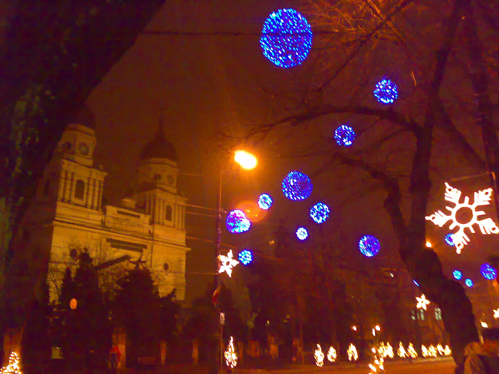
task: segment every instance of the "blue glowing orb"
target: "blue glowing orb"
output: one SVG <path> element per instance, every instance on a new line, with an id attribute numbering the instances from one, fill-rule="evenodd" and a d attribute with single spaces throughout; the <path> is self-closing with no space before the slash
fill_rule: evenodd
<path id="1" fill-rule="evenodd" d="M 311 207 L 310 212 L 310 216 L 316 223 L 320 224 L 325 222 L 328 218 L 330 213 L 330 209 L 329 208 L 326 204 L 320 202 Z"/>
<path id="2" fill-rule="evenodd" d="M 296 171 L 292 171 L 282 180 L 282 190 L 285 196 L 289 199 L 294 201 L 298 201 L 303 200 L 307 198 L 311 195 L 313 189 L 313 185 L 309 177 L 301 172 Z"/>
<path id="3" fill-rule="evenodd" d="M 463 275 L 462 276 L 462 272 L 458 270 L 454 270 L 452 274 L 453 274 L 453 277 L 457 280 L 461 280 Z"/>
<path id="4" fill-rule="evenodd" d="M 419 287 L 419 285 L 417 281 L 415 280 L 413 280 L 414 284 L 418 287 Z"/>
<path id="5" fill-rule="evenodd" d="M 251 222 L 247 218 L 243 211 L 239 210 L 234 210 L 229 212 L 226 219 L 226 226 L 228 231 L 234 234 L 243 233 L 249 230 L 251 226 Z"/>
<path id="6" fill-rule="evenodd" d="M 261 194 L 259 198 L 258 203 L 259 207 L 264 210 L 267 210 L 272 206 L 273 202 L 272 198 L 267 194 Z"/>
<path id="7" fill-rule="evenodd" d="M 466 286 L 468 286 L 470 288 L 474 286 L 474 284 L 472 280 L 470 279 L 466 279 L 465 282 Z"/>
<path id="8" fill-rule="evenodd" d="M 398 89 L 396 84 L 387 79 L 384 79 L 377 83 L 373 92 L 378 102 L 385 104 L 392 104 L 398 97 Z"/>
<path id="9" fill-rule="evenodd" d="M 497 273 L 495 269 L 489 264 L 487 263 L 485 263 L 481 265 L 480 270 L 483 277 L 488 280 L 492 280 L 496 279 L 497 275 Z"/>
<path id="10" fill-rule="evenodd" d="M 308 230 L 304 227 L 299 227 L 296 232 L 296 235 L 298 239 L 303 241 L 303 240 L 307 239 L 308 235 Z"/>
<path id="11" fill-rule="evenodd" d="M 281 9 L 270 14 L 264 24 L 260 41 L 264 56 L 277 66 L 284 68 L 290 68 L 301 64 L 307 57 L 312 45 L 312 29 L 306 18 L 294 9 Z"/>
<path id="12" fill-rule="evenodd" d="M 351 127 L 347 125 L 342 125 L 335 129 L 334 137 L 336 141 L 339 146 L 344 146 L 346 147 L 351 146 L 356 138 L 356 135 L 352 127 Z"/>
<path id="13" fill-rule="evenodd" d="M 455 245 L 453 241 L 452 234 L 450 233 L 446 235 L 444 239 L 447 245 L 448 244 L 449 246 L 453 246 Z"/>
<path id="14" fill-rule="evenodd" d="M 379 241 L 376 237 L 369 235 L 365 235 L 360 239 L 359 244 L 359 248 L 362 254 L 363 254 L 367 257 L 372 257 L 376 255 L 379 251 L 380 249 L 380 245 Z"/>
<path id="15" fill-rule="evenodd" d="M 253 258 L 252 252 L 248 250 L 244 249 L 246 250 L 241 251 L 238 256 L 240 262 L 244 265 L 248 265 L 252 262 Z"/>

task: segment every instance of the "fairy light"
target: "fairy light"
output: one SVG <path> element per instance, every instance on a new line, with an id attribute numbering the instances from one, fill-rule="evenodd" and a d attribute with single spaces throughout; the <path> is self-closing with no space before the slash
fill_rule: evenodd
<path id="1" fill-rule="evenodd" d="M 368 364 L 368 366 L 370 370 L 369 374 L 373 374 L 378 373 L 384 371 L 384 360 L 382 356 L 378 357 L 378 355 L 375 348 L 372 348 L 373 356 L 372 362 Z"/>
<path id="2" fill-rule="evenodd" d="M 318 344 L 317 343 L 317 348 L 314 353 L 315 362 L 318 367 L 322 367 L 324 364 L 324 353 L 323 353 L 320 345 Z"/>
<path id="3" fill-rule="evenodd" d="M 348 359 L 350 361 L 357 361 L 358 359 L 358 353 L 356 348 L 355 345 L 354 346 L 352 342 L 349 346 L 348 351 L 347 349 Z"/>
<path id="4" fill-rule="evenodd" d="M 418 355 L 412 343 L 409 343 L 408 350 L 407 348 L 407 353 L 410 357 L 414 359 L 418 357 Z"/>
<path id="5" fill-rule="evenodd" d="M 407 352 L 403 346 L 402 342 L 399 342 L 399 346 L 397 350 L 397 354 L 400 358 L 404 358 L 408 357 L 408 353 Z"/>
<path id="6" fill-rule="evenodd" d="M 9 361 L 7 366 L 0 369 L 0 374 L 20 374 L 22 373 L 20 368 L 19 357 L 16 352 L 11 352 L 9 357 Z"/>
<path id="7" fill-rule="evenodd" d="M 231 335 L 230 340 L 227 349 L 224 354 L 226 359 L 226 365 L 230 368 L 232 369 L 236 367 L 238 358 L 235 352 L 233 341 L 233 337 Z"/>
<path id="8" fill-rule="evenodd" d="M 385 104 L 392 104 L 398 97 L 398 88 L 396 84 L 388 79 L 383 79 L 377 83 L 373 92 L 374 95 L 378 102 Z"/>
<path id="9" fill-rule="evenodd" d="M 328 351 L 327 355 L 327 359 L 332 363 L 336 361 L 337 357 L 337 353 L 333 346 L 331 346 Z"/>

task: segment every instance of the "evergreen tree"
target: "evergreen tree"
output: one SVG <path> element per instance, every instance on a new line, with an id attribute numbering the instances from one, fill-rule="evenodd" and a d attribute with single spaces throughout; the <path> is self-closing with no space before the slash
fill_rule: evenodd
<path id="1" fill-rule="evenodd" d="M 124 277 L 118 280 L 118 284 L 119 288 L 115 300 L 115 314 L 117 322 L 125 328 L 127 336 L 127 365 L 134 366 L 137 364 L 137 358 L 143 356 L 149 356 L 158 355 L 159 346 L 159 342 L 161 334 L 160 323 L 160 298 L 152 279 L 149 269 L 140 268 L 137 264 L 137 267 L 128 271 Z"/>

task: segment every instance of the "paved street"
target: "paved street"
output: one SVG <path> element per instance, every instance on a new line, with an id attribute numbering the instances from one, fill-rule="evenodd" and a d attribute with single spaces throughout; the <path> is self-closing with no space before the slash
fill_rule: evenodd
<path id="1" fill-rule="evenodd" d="M 450 359 L 426 360 L 419 360 L 413 363 L 405 362 L 387 362 L 385 366 L 385 374 L 453 374 L 455 365 L 453 360 L 449 358 Z M 368 370 L 367 365 L 358 365 L 356 366 L 342 366 L 340 367 L 328 366 L 321 368 L 311 366 L 307 368 L 283 370 L 238 370 L 234 371 L 234 374 L 316 374 L 367 374 Z"/>

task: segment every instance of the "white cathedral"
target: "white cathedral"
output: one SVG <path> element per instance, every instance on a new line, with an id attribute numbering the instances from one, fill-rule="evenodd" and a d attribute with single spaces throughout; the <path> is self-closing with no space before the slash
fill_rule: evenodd
<path id="1" fill-rule="evenodd" d="M 68 266 L 74 269 L 78 252 L 85 248 L 94 256 L 94 265 L 98 267 L 100 261 L 109 264 L 141 260 L 150 268 L 161 297 L 165 296 L 175 288 L 178 301 L 184 300 L 186 284 L 185 275 L 186 254 L 190 249 L 186 246 L 185 213 L 186 198 L 180 195 L 177 189 L 177 153 L 172 144 L 165 138 L 161 121 L 155 137 L 145 145 L 141 153 L 137 179 L 128 193 L 116 204 L 103 206 L 103 194 L 106 172 L 94 165 L 93 156 L 96 145 L 94 116 L 87 107 L 83 107 L 68 125 L 39 183 L 36 195 L 23 221 L 22 228 L 16 247 L 28 249 L 30 266 L 48 277 L 51 301 L 56 301 L 65 270 Z"/>

